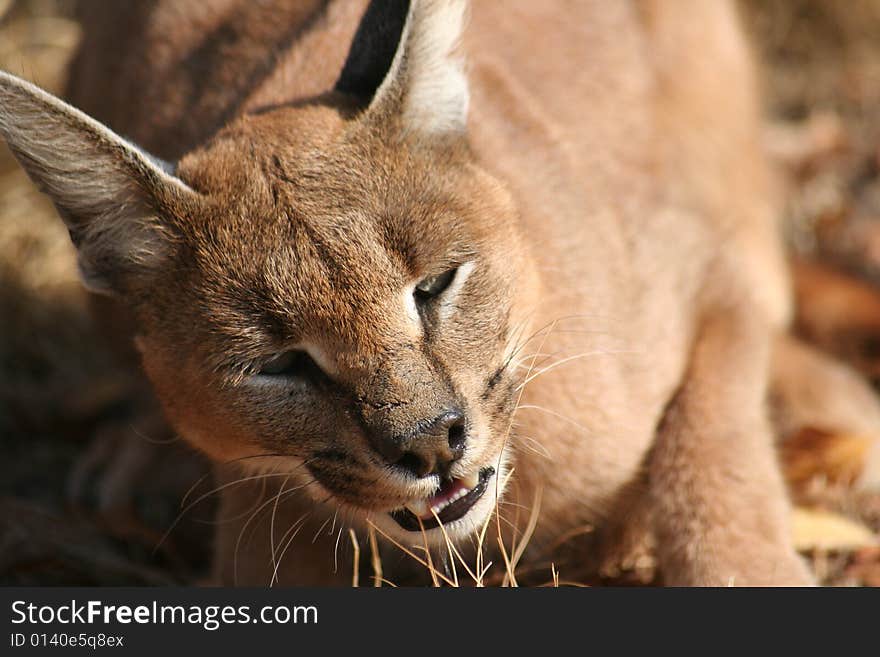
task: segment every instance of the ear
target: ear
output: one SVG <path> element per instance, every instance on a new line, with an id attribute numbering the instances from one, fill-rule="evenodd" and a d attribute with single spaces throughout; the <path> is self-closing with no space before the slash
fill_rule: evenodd
<path id="1" fill-rule="evenodd" d="M 175 203 L 185 203 L 198 195 L 170 173 L 164 165 L 86 115 L 33 85 L 0 71 L 0 133 L 32 180 L 51 198 L 67 226 L 78 251 L 79 266 L 86 286 L 97 292 L 118 293 L 128 286 L 131 276 L 161 265 L 172 246 L 170 234 L 159 219 L 161 209 Z"/>
<path id="2" fill-rule="evenodd" d="M 441 135 L 463 133 L 465 129 L 469 94 L 462 63 L 453 53 L 461 36 L 466 10 L 466 0 L 373 0 L 368 7 L 358 29 L 342 73 L 336 85 L 336 90 L 357 97 L 367 105 L 367 115 L 385 121 L 399 119 L 405 132 L 427 135 Z"/>

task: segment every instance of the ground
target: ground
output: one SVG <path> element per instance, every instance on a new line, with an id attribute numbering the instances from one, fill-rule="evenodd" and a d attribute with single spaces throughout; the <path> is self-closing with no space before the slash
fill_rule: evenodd
<path id="1" fill-rule="evenodd" d="M 153 473 L 133 502 L 143 523 L 109 512 L 97 517 L 92 510 L 102 493 L 83 486 L 77 505 L 71 502 L 71 471 L 97 437 L 111 442 L 134 431 L 129 376 L 114 364 L 88 312 L 87 300 L 77 281 L 72 247 L 50 204 L 35 191 L 7 151 L 0 149 L 0 584 L 151 584 L 196 582 L 207 575 L 212 498 L 198 505 L 162 540 L 180 510 L 180 499 L 192 485 L 206 492 L 208 464 L 176 442 Z M 850 362 L 874 382 L 880 381 L 880 38 L 880 0 L 742 0 L 741 7 L 762 67 L 767 105 L 767 149 L 781 165 L 788 200 L 784 224 L 792 255 L 810 275 L 798 278 L 799 314 L 795 327 L 804 337 Z M 798 437 L 798 448 L 783 453 L 793 490 L 826 491 L 795 512 L 796 540 L 824 584 L 880 586 L 880 495 L 856 494 L 835 483 L 832 471 L 858 451 L 859 438 L 811 433 Z M 70 0 L 0 0 L 0 68 L 27 77 L 56 92 L 62 89 L 65 63 L 79 37 Z M 649 558 L 619 576 L 621 582 L 651 581 Z M 577 580 L 576 572 L 562 572 L 561 581 Z M 144 443 L 160 439 L 146 431 Z"/>

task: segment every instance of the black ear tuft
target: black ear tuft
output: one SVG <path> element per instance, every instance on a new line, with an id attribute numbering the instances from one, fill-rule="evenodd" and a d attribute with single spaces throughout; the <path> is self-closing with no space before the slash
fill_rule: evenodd
<path id="1" fill-rule="evenodd" d="M 335 86 L 337 91 L 354 96 L 368 103 L 372 100 L 377 90 L 387 76 L 399 47 L 410 6 L 410 0 L 372 0 L 365 12 L 354 38 L 353 43 L 341 74 Z"/>

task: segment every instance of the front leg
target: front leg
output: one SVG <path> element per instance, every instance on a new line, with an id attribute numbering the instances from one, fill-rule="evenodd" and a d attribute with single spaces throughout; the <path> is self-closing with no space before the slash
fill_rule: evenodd
<path id="1" fill-rule="evenodd" d="M 765 404 L 771 331 L 762 323 L 745 312 L 732 311 L 710 317 L 701 327 L 684 382 L 668 407 L 658 433 L 649 468 L 651 510 L 657 536 L 659 563 L 664 582 L 670 585 L 805 585 L 813 582 L 809 572 L 793 547 L 789 522 L 790 506 L 776 456 Z"/>

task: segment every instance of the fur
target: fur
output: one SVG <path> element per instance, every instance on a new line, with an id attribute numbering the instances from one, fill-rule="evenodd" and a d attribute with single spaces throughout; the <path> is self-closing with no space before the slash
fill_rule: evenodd
<path id="1" fill-rule="evenodd" d="M 663 579 L 672 584 L 808 584 L 812 579 L 791 544 L 788 498 L 778 468 L 765 401 L 774 344 L 787 327 L 791 305 L 787 273 L 775 223 L 777 198 L 759 146 L 760 123 L 751 62 L 731 2 L 693 2 L 686 14 L 671 0 L 473 3 L 467 23 L 464 2 L 448 0 L 387 3 L 396 16 L 365 14 L 401 37 L 391 56 L 366 27 L 355 37 L 367 3 L 216 0 L 194 3 L 159 0 L 85 12 L 85 38 L 72 70 L 71 101 L 159 158 L 175 162 L 173 177 L 135 148 L 64 104 L 7 75 L 0 78 L 0 127 L 24 165 L 58 205 L 97 227 L 76 240 L 84 259 L 113 248 L 127 253 L 126 266 L 101 273 L 118 282 L 116 311 L 133 315 L 144 368 L 173 427 L 219 462 L 257 462 L 264 479 L 224 489 L 217 545 L 217 577 L 226 583 L 332 584 L 346 579 L 333 563 L 334 540 L 323 528 L 376 526 L 400 543 L 422 543 L 386 513 L 432 493 L 439 479 L 409 475 L 385 460 L 374 445 L 394 438 L 412 442 L 449 408 L 463 411 L 467 445 L 447 474 L 460 479 L 494 466 L 490 492 L 463 518 L 444 529 L 464 546 L 497 506 L 520 533 L 533 530 L 522 563 L 539 563 L 560 537 L 588 524 L 601 539 L 625 525 L 655 536 Z M 420 281 L 456 267 L 463 274 L 440 305 L 415 308 L 411 291 Z M 261 489 L 274 501 L 273 526 L 289 528 L 282 538 L 264 530 L 241 542 Z M 305 349 L 313 358 L 291 377 L 261 375 L 267 362 L 291 349 Z M 507 500 L 541 504 L 536 526 L 504 512 Z M 591 548 L 580 546 L 583 564 L 596 558 Z M 432 529 L 429 540 L 442 545 L 441 530 Z"/>

